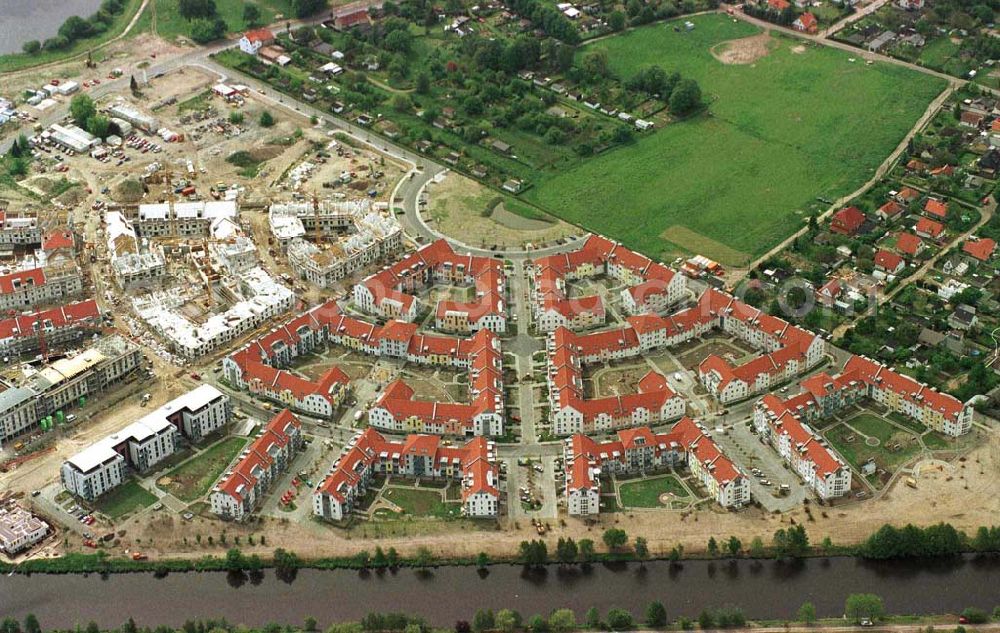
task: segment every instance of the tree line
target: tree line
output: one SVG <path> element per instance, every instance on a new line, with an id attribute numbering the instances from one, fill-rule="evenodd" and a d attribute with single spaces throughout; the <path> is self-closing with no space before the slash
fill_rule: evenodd
<path id="1" fill-rule="evenodd" d="M 58 50 L 67 48 L 78 40 L 99 35 L 111 28 L 115 18 L 123 12 L 127 0 L 103 0 L 97 11 L 89 17 L 85 19 L 79 16 L 71 16 L 65 20 L 58 30 L 56 35 L 42 42 L 33 39 L 22 44 L 22 51 L 27 54 L 34 54 L 42 50 Z"/>

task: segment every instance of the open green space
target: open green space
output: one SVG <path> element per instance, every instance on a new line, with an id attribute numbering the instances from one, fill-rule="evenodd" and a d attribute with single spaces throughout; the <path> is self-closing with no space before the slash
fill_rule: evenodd
<path id="1" fill-rule="evenodd" d="M 160 488 L 172 494 L 182 501 L 192 502 L 204 497 L 225 469 L 246 445 L 248 440 L 242 437 L 232 437 L 219 442 L 195 457 L 168 472 L 164 477 L 169 482 L 157 484 Z"/>
<path id="2" fill-rule="evenodd" d="M 192 22 L 181 16 L 178 8 L 179 0 L 152 0 L 156 6 L 156 33 L 168 40 L 178 36 L 191 37 Z M 216 12 L 226 23 L 229 32 L 236 33 L 245 30 L 247 26 L 243 19 L 243 6 L 251 3 L 244 0 L 215 0 Z M 292 16 L 291 0 L 256 0 L 256 4 L 260 10 L 260 24 L 270 24 L 279 16 Z M 152 10 L 150 6 L 145 12 L 139 23 L 148 29 L 152 26 Z"/>
<path id="3" fill-rule="evenodd" d="M 383 493 L 383 497 L 402 509 L 405 513 L 415 516 L 449 518 L 461 516 L 461 506 L 457 503 L 445 503 L 442 499 L 441 490 L 423 490 L 405 487 L 389 486 Z"/>
<path id="4" fill-rule="evenodd" d="M 949 450 L 955 448 L 955 447 L 946 437 L 939 433 L 934 431 L 923 434 L 922 439 L 926 447 L 931 450 Z"/>
<path id="5" fill-rule="evenodd" d="M 858 469 L 870 460 L 874 460 L 877 466 L 891 473 L 919 453 L 921 448 L 914 434 L 897 428 L 881 417 L 868 413 L 863 413 L 835 427 L 826 433 L 826 437 L 836 449 L 854 468 Z M 866 443 L 866 437 L 878 438 L 878 446 L 872 446 Z"/>
<path id="6" fill-rule="evenodd" d="M 155 503 L 157 499 L 154 495 L 143 488 L 134 480 L 129 480 L 99 498 L 94 505 L 98 511 L 112 519 L 117 519 L 135 510 L 147 507 Z"/>
<path id="7" fill-rule="evenodd" d="M 665 506 L 659 499 L 662 494 L 669 493 L 680 499 L 688 499 L 688 493 L 678 480 L 672 474 L 659 477 L 656 477 L 621 483 L 619 489 L 622 505 L 626 507 L 652 508 Z"/>
<path id="8" fill-rule="evenodd" d="M 773 36 L 768 54 L 747 65 L 722 64 L 711 51 L 726 41 L 759 34 L 757 27 L 718 14 L 693 17 L 694 31 L 674 31 L 672 23 L 650 25 L 585 46 L 577 59 L 596 48 L 607 52 L 610 71 L 626 79 L 653 63 L 697 80 L 709 104 L 709 114 L 676 123 L 553 175 L 542 174 L 524 196 L 559 217 L 623 241 L 627 245 L 653 256 L 699 252 L 732 265 L 764 252 L 805 222 L 805 213 L 819 209 L 817 197 L 832 200 L 861 186 L 911 128 L 935 96 L 946 86 L 944 81 L 893 65 L 850 62 L 850 53 L 823 47 L 803 46 L 801 41 Z"/>

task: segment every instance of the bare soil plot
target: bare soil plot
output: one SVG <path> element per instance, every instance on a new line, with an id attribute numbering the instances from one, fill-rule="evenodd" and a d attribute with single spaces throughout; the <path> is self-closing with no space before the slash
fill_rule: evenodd
<path id="1" fill-rule="evenodd" d="M 751 64 L 768 55 L 777 43 L 772 40 L 769 32 L 765 32 L 758 35 L 722 42 L 710 48 L 712 55 L 723 64 Z"/>

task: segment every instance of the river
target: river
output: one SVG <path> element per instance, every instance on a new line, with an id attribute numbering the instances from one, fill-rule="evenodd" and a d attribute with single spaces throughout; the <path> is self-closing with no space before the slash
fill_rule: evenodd
<path id="1" fill-rule="evenodd" d="M 848 558 L 814 559 L 785 563 L 770 561 L 689 561 L 673 567 L 665 561 L 593 566 L 590 570 L 550 568 L 530 572 L 519 566 L 497 565 L 482 573 L 471 567 L 443 567 L 424 573 L 409 569 L 381 572 L 299 570 L 293 579 L 279 579 L 271 569 L 252 577 L 222 573 L 172 573 L 160 579 L 151 574 L 95 575 L 44 575 L 0 577 L 0 614 L 19 618 L 34 612 L 44 627 L 66 628 L 95 619 L 102 627 L 116 626 L 132 615 L 140 625 L 181 624 L 185 619 L 226 617 L 229 621 L 254 626 L 273 621 L 298 624 L 307 616 L 315 617 L 322 624 L 359 618 L 369 611 L 397 611 L 422 615 L 434 624 L 449 626 L 459 619 L 471 619 L 477 608 L 515 608 L 525 617 L 563 607 L 573 607 L 580 619 L 592 605 L 604 612 L 613 607 L 627 608 L 640 618 L 648 601 L 663 600 L 670 617 L 696 616 L 702 608 L 729 604 L 741 607 L 749 618 L 791 618 L 804 601 L 812 601 L 821 617 L 841 615 L 847 594 L 868 591 L 882 596 L 888 612 L 904 614 L 956 613 L 968 605 L 991 609 L 1000 602 L 1000 558 L 967 557 L 948 561 L 873 563 Z"/>
<path id="2" fill-rule="evenodd" d="M 32 40 L 42 41 L 57 34 L 59 26 L 69 17 L 75 15 L 87 18 L 99 8 L 101 0 L 0 0 L 0 54 L 21 52 L 22 43 Z"/>

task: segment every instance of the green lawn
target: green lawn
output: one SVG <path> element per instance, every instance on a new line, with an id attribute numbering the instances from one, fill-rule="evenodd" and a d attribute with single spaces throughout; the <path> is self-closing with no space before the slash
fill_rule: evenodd
<path id="1" fill-rule="evenodd" d="M 770 54 L 749 65 L 724 65 L 709 52 L 715 44 L 759 33 L 755 26 L 717 14 L 695 17 L 696 30 L 675 32 L 670 23 L 646 26 L 584 47 L 582 54 L 593 48 L 607 50 L 612 71 L 625 78 L 654 63 L 697 80 L 710 104 L 709 114 L 666 126 L 629 144 L 552 175 L 536 173 L 533 186 L 523 196 L 558 216 L 617 239 L 654 257 L 697 251 L 731 264 L 762 253 L 803 224 L 802 212 L 815 206 L 817 196 L 833 199 L 860 186 L 895 147 L 946 83 L 893 65 L 849 63 L 849 53 L 820 46 L 792 51 L 801 41 L 776 36 Z"/>
<path id="2" fill-rule="evenodd" d="M 172 494 L 182 501 L 193 502 L 205 496 L 225 469 L 247 444 L 248 439 L 241 437 L 230 437 L 216 444 L 199 455 L 170 471 L 164 476 L 171 481 L 158 487 Z"/>
<path id="3" fill-rule="evenodd" d="M 158 34 L 168 40 L 181 36 L 189 37 L 191 25 L 189 21 L 180 16 L 178 9 L 179 0 L 153 0 L 156 4 L 156 29 Z M 246 25 L 243 21 L 243 6 L 249 3 L 242 0 L 214 0 L 219 15 L 226 21 L 229 32 L 237 33 L 246 29 Z M 261 9 L 261 21 L 264 25 L 274 21 L 276 15 L 291 16 L 291 0 L 257 0 L 256 4 Z M 147 9 L 140 22 L 148 29 L 151 24 L 151 10 Z"/>
<path id="4" fill-rule="evenodd" d="M 858 434 L 843 424 L 839 424 L 826 433 L 826 437 L 841 455 L 856 469 L 873 458 L 878 466 L 892 472 L 920 452 L 921 448 L 914 434 L 898 429 L 879 416 L 867 413 L 863 413 L 847 421 L 849 425 L 863 435 Z M 868 446 L 864 436 L 874 437 L 879 439 L 879 446 Z M 897 443 L 901 444 L 900 448 L 890 448 Z M 849 443 L 847 438 L 853 435 L 854 439 Z"/>
<path id="5" fill-rule="evenodd" d="M 619 489 L 622 504 L 626 507 L 636 507 L 645 508 L 662 507 L 665 505 L 659 501 L 660 494 L 671 493 L 679 498 L 688 498 L 688 492 L 673 475 L 667 475 L 660 477 L 644 479 L 620 484 Z"/>
<path id="6" fill-rule="evenodd" d="M 135 510 L 147 507 L 155 503 L 157 499 L 154 495 L 143 488 L 134 480 L 130 480 L 100 497 L 94 504 L 98 511 L 113 519 L 117 519 Z"/>
<path id="7" fill-rule="evenodd" d="M 443 518 L 457 517 L 461 516 L 461 505 L 457 503 L 445 503 L 442 499 L 441 490 L 423 490 L 412 488 L 390 486 L 383 492 L 383 497 L 399 507 L 406 513 L 415 516 L 431 516 Z"/>
<path id="8" fill-rule="evenodd" d="M 941 434 L 937 432 L 932 431 L 922 435 L 922 440 L 927 448 L 933 450 L 950 450 L 955 448 L 954 444 Z"/>

